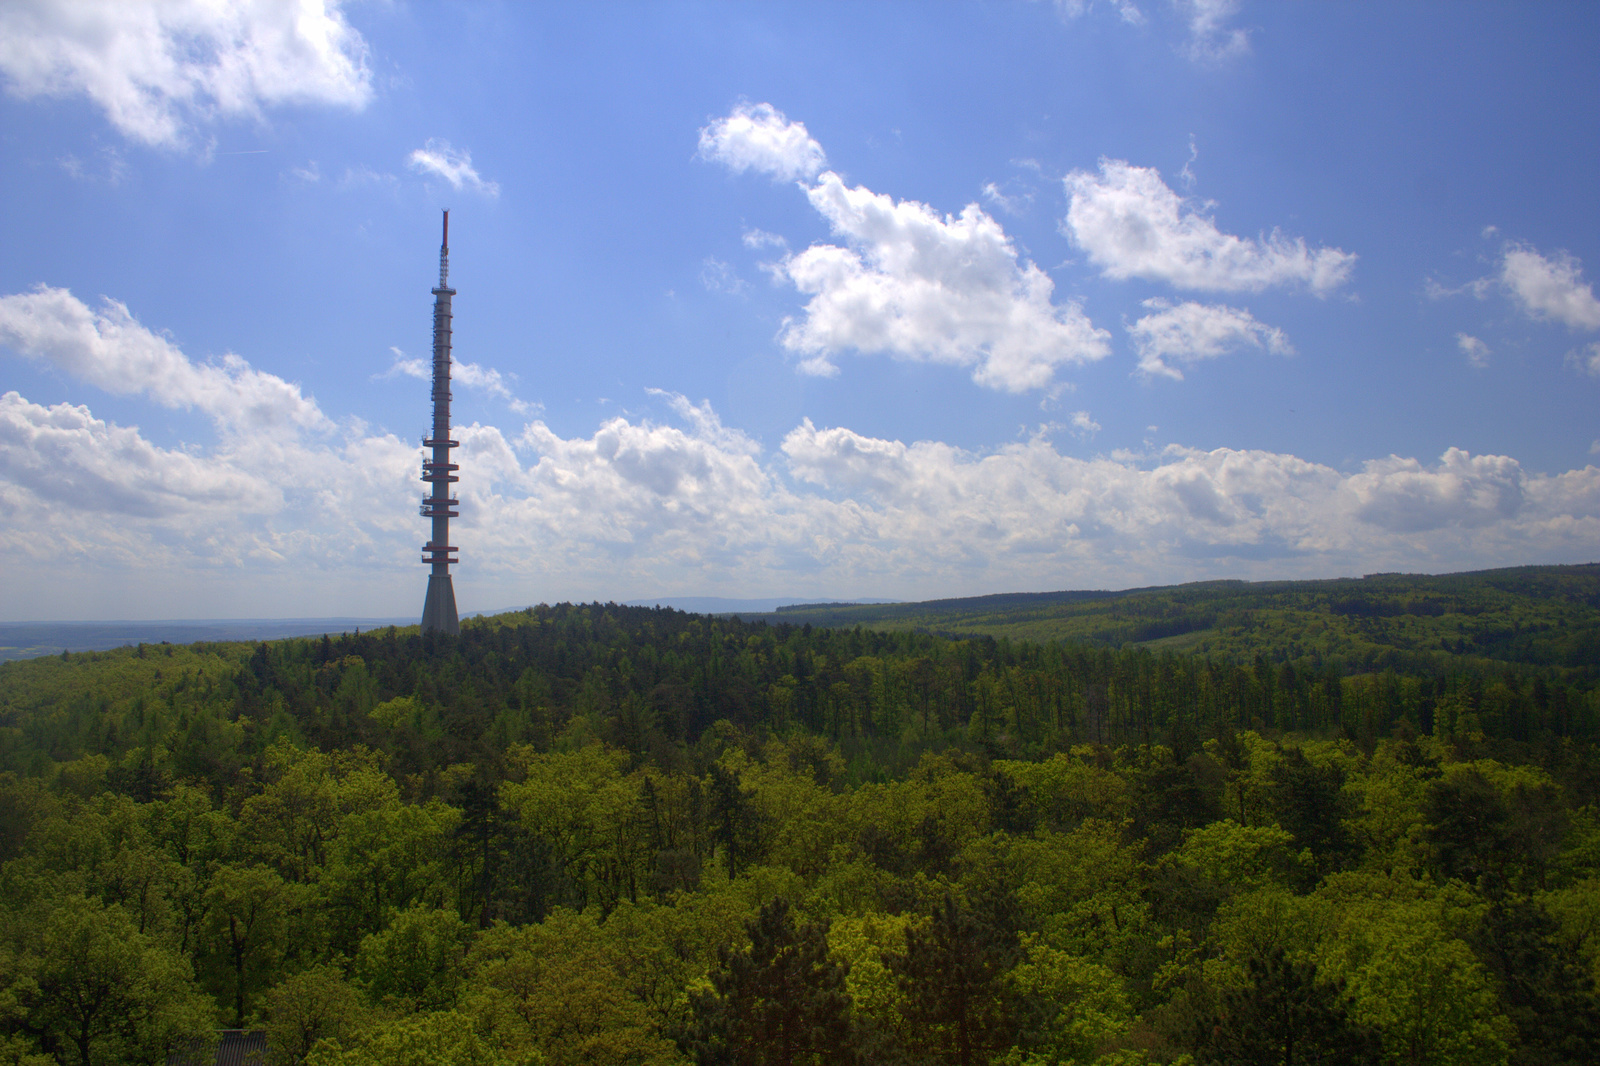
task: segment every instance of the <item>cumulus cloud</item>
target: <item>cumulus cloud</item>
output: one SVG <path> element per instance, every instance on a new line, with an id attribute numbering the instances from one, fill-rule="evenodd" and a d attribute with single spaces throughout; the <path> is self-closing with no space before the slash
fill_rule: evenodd
<path id="1" fill-rule="evenodd" d="M 216 362 L 194 363 L 169 340 L 142 326 L 121 302 L 104 298 L 98 310 L 91 309 L 67 290 L 40 285 L 30 292 L 0 297 L 0 342 L 18 353 L 113 394 L 146 396 L 165 407 L 201 410 L 230 432 L 257 431 L 288 427 L 325 430 L 332 424 L 299 386 L 254 369 L 239 356 L 229 353 Z"/>
<path id="2" fill-rule="evenodd" d="M 1285 334 L 1254 319 L 1248 310 L 1222 305 L 1204 305 L 1190 301 L 1175 306 L 1165 300 L 1155 298 L 1143 301 L 1154 313 L 1141 317 L 1127 327 L 1139 356 L 1139 370 L 1147 376 L 1163 376 L 1178 380 L 1184 378 L 1181 369 L 1168 363 L 1169 359 L 1185 363 L 1214 358 L 1243 347 L 1263 348 L 1276 354 L 1290 354 L 1293 350 Z"/>
<path id="3" fill-rule="evenodd" d="M 753 104 L 741 103 L 727 116 L 715 120 L 699 132 L 699 155 L 703 159 L 725 165 L 736 173 L 752 170 L 768 174 L 779 180 L 812 179 L 826 167 L 826 157 L 820 144 L 811 137 L 802 123 L 789 121 L 785 115 L 767 103 Z"/>
<path id="4" fill-rule="evenodd" d="M 443 179 L 455 190 L 475 192 L 493 198 L 499 195 L 499 187 L 496 182 L 484 180 L 472 165 L 470 152 L 453 148 L 449 141 L 430 137 L 424 148 L 414 150 L 408 158 L 408 164 L 413 170 Z"/>
<path id="5" fill-rule="evenodd" d="M 1347 281 L 1357 256 L 1335 248 L 1310 248 L 1302 238 L 1290 239 L 1277 232 L 1252 240 L 1221 232 L 1213 219 L 1189 208 L 1153 168 L 1138 167 L 1121 160 L 1101 159 L 1098 174 L 1075 170 L 1064 179 L 1071 202 L 1062 229 L 1108 277 L 1119 281 L 1135 277 L 1163 281 L 1181 289 L 1223 291 L 1257 291 L 1276 286 L 1303 286 L 1319 296 L 1329 293 Z"/>
<path id="6" fill-rule="evenodd" d="M 256 117 L 265 107 L 287 104 L 317 104 L 360 109 L 372 96 L 366 41 L 346 21 L 339 0 L 208 2 L 201 0 L 94 0 L 68 4 L 26 0 L 0 5 L 0 71 L 10 92 L 20 97 L 81 96 L 92 100 L 123 135 L 150 145 L 178 146 L 189 140 L 196 126 L 220 117 Z"/>
<path id="7" fill-rule="evenodd" d="M 211 462 L 183 451 L 157 448 L 132 428 L 115 426 L 93 417 L 87 407 L 63 403 L 48 407 L 30 403 L 13 390 L 0 397 L 0 476 L 37 498 L 75 509 L 87 504 L 106 515 L 152 519 L 174 514 L 187 515 L 216 506 L 255 514 L 280 502 L 270 484 L 229 464 Z"/>
<path id="8" fill-rule="evenodd" d="M 957 216 L 942 216 L 927 205 L 848 186 L 830 170 L 806 191 L 811 203 L 847 245 L 816 244 L 783 260 L 781 274 L 811 298 L 799 319 L 789 321 L 779 337 L 784 346 L 807 357 L 806 370 L 834 373 L 833 356 L 847 350 L 973 367 L 973 380 L 988 387 L 1017 392 L 1049 386 L 1058 367 L 1097 360 L 1109 353 L 1108 333 L 1094 326 L 1076 303 L 1053 304 L 1054 282 L 1035 265 L 1021 260 L 999 223 L 972 203 Z"/>
<path id="9" fill-rule="evenodd" d="M 1508 457 L 1473 457 L 1452 448 L 1433 466 L 1396 458 L 1371 462 L 1353 476 L 1287 455 L 1256 451 L 1167 448 L 1150 467 L 1131 457 L 1078 460 L 1059 454 L 1042 437 L 980 456 L 936 442 L 904 443 L 867 438 L 843 428 L 819 429 L 806 421 L 781 446 L 796 477 L 848 500 L 852 519 L 865 524 L 867 543 L 884 552 L 903 551 L 907 568 L 951 566 L 1024 567 L 1041 556 L 1104 573 L 1143 558 L 1147 567 L 1172 572 L 1155 559 L 1164 551 L 1174 558 L 1260 560 L 1301 558 L 1325 569 L 1337 559 L 1406 561 L 1426 569 L 1459 565 L 1484 546 L 1564 542 L 1569 553 L 1582 553 L 1577 531 L 1600 528 L 1600 470 L 1589 468 L 1553 477 L 1530 476 Z M 1514 549 L 1499 558 L 1525 558 Z"/>
<path id="10" fill-rule="evenodd" d="M 1573 329 L 1600 330 L 1600 299 L 1596 298 L 1592 286 L 1582 279 L 1582 262 L 1561 249 L 1546 257 L 1528 245 L 1513 243 L 1506 246 L 1500 270 L 1500 281 L 1521 310 L 1532 317 L 1558 322 Z"/>
<path id="11" fill-rule="evenodd" d="M 497 607 L 567 598 L 625 598 L 645 589 L 739 595 L 766 588 L 817 592 L 844 587 L 884 595 L 924 597 L 1017 588 L 1115 587 L 1214 576 L 1315 576 L 1341 572 L 1468 569 L 1530 559 L 1587 560 L 1600 538 L 1600 468 L 1535 475 L 1510 458 L 1449 450 L 1434 463 L 1390 455 L 1347 473 L 1290 455 L 1250 450 L 1181 448 L 1080 459 L 1061 453 L 1043 432 L 993 450 L 970 451 L 939 441 L 903 442 L 803 421 L 770 453 L 703 402 L 653 390 L 664 418 L 617 417 L 567 437 L 537 419 L 514 431 L 477 423 L 459 426 L 462 515 L 453 529 L 464 560 L 456 576 L 464 602 Z M 353 424 L 337 435 L 297 422 L 266 424 L 253 416 L 259 383 L 249 370 L 195 383 L 201 367 L 160 337 L 157 378 L 197 390 L 220 423 L 213 447 L 164 447 L 77 404 L 40 405 L 12 391 L 0 396 L 0 550 L 13 560 L 7 604 L 59 602 L 58 590 L 76 582 L 93 605 L 146 583 L 122 610 L 139 614 L 219 614 L 218 589 L 235 589 L 237 610 L 307 614 L 348 612 L 354 602 L 412 611 L 421 592 L 418 446 Z M 98 347 L 73 364 L 87 380 L 119 380 L 129 361 L 97 326 Z M 1070 425 L 1082 435 L 1097 428 L 1088 412 L 1076 412 Z M 161 403 L 161 390 L 123 389 Z M 191 369 L 160 367 L 174 357 Z"/>
<path id="12" fill-rule="evenodd" d="M 56 594 L 29 605 L 77 615 L 114 610 L 128 616 L 302 613 L 317 595 L 342 595 L 359 571 L 378 575 L 415 558 L 420 448 L 349 421 L 341 433 L 297 386 L 251 367 L 236 355 L 209 364 L 191 360 L 169 339 L 142 326 L 115 300 L 93 311 L 64 290 L 41 289 L 0 299 L 0 346 L 85 383 L 164 407 L 191 408 L 209 415 L 217 431 L 213 443 L 161 447 L 132 426 L 112 424 L 81 404 L 36 405 L 14 391 L 0 397 L 0 510 L 0 551 L 49 580 Z M 216 597 L 224 584 L 238 594 L 229 607 Z M 65 590 L 78 588 L 81 601 L 75 609 Z"/>
<path id="13" fill-rule="evenodd" d="M 1529 478 L 1514 459 L 1502 456 L 1472 456 L 1461 449 L 1450 448 L 1434 468 L 1427 468 L 1416 460 L 1394 457 L 1366 462 L 1363 471 L 1347 480 L 1347 489 L 1355 501 L 1355 514 L 1363 521 L 1389 531 L 1407 533 L 1430 531 L 1449 526 L 1478 528 L 1515 517 L 1526 503 Z"/>
<path id="14" fill-rule="evenodd" d="M 1457 332 L 1456 337 L 1458 346 L 1470 365 L 1476 368 L 1483 368 L 1487 366 L 1490 352 L 1489 346 L 1479 338 L 1462 332 Z"/>
<path id="15" fill-rule="evenodd" d="M 701 131 L 700 155 L 741 172 L 750 168 L 785 178 L 815 178 L 800 187 L 843 244 L 816 244 L 792 254 L 783 238 L 754 229 L 744 234 L 747 247 L 781 247 L 784 257 L 762 268 L 810 297 L 800 316 L 786 319 L 778 340 L 801 358 L 800 371 L 817 376 L 838 375 L 837 355 L 849 351 L 971 367 L 973 379 L 983 386 L 1014 392 L 1050 387 L 1058 368 L 1103 358 L 1109 351 L 1109 333 L 1094 326 L 1076 302 L 1053 303 L 1054 283 L 1040 268 L 1022 259 L 1001 226 L 974 202 L 954 216 L 941 214 L 928 205 L 848 186 L 835 171 L 824 171 L 825 155 L 801 125 L 765 103 L 741 106 Z M 728 291 L 725 270 L 701 279 L 712 290 Z"/>

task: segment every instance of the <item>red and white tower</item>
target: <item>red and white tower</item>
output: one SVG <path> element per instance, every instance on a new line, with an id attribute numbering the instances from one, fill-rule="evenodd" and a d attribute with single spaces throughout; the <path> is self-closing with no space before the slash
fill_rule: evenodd
<path id="1" fill-rule="evenodd" d="M 429 484 L 430 492 L 422 498 L 421 515 L 431 519 L 431 538 L 423 547 L 423 562 L 431 565 L 421 625 L 422 631 L 459 634 L 459 621 L 449 566 L 459 560 L 452 555 L 459 550 L 450 544 L 449 519 L 459 516 L 459 501 L 450 488 L 458 479 L 458 465 L 451 461 L 451 450 L 459 446 L 451 437 L 450 410 L 450 380 L 453 289 L 448 287 L 448 211 L 444 212 L 439 284 L 434 290 L 433 395 L 433 422 L 431 436 L 423 440 L 424 447 L 431 448 L 431 459 L 423 460 L 421 480 Z"/>

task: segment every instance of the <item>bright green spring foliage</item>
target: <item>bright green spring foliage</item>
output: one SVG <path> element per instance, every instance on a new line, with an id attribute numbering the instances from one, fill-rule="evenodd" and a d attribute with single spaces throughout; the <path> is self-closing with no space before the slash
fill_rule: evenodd
<path id="1" fill-rule="evenodd" d="M 0 665 L 0 1065 L 147 1063 L 223 1024 L 265 1028 L 282 1064 L 879 1063 L 1023 1064 L 1184 1062 L 1579 1063 L 1600 1060 L 1600 786 L 1594 681 L 1582 670 L 1513 667 L 1369 674 L 1112 649 L 779 626 L 592 604 L 468 621 L 457 641 L 394 630 L 324 641 L 133 649 Z"/>

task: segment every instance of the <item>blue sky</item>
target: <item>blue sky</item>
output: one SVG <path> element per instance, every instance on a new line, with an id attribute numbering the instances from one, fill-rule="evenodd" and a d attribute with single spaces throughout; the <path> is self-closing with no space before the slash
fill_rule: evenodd
<path id="1" fill-rule="evenodd" d="M 0 9 L 0 526 L 9 619 L 403 615 L 421 608 L 418 468 L 440 208 L 451 208 L 462 510 L 457 588 L 462 609 L 673 595 L 926 598 L 990 592 L 1473 568 L 1600 559 L 1600 205 L 1600 9 L 1587 5 L 1038 2 L 818 4 L 39 3 Z"/>

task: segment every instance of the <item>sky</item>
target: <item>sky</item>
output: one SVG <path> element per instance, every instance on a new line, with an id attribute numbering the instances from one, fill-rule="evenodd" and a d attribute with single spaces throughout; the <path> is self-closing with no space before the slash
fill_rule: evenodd
<path id="1" fill-rule="evenodd" d="M 317 0 L 9 0 L 0 14 L 0 620 L 405 616 L 422 608 L 426 521 L 417 515 L 441 211 L 450 209 L 459 482 L 457 598 L 463 612 L 555 602 L 682 596 L 921 599 L 990 593 L 1473 569 L 1600 558 L 1600 5 L 1354 4 L 1228 0 L 992 0 L 980 3 L 437 3 Z"/>

